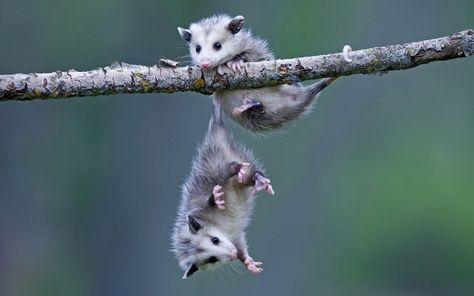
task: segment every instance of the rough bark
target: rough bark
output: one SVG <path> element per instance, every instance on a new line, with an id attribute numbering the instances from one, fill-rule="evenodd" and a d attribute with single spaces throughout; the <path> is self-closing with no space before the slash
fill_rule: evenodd
<path id="1" fill-rule="evenodd" d="M 70 70 L 65 72 L 0 75 L 0 101 L 44 99 L 107 95 L 126 93 L 150 93 L 154 92 L 169 93 L 181 91 L 194 91 L 209 95 L 218 89 L 256 88 L 306 80 L 334 76 L 346 76 L 356 74 L 369 74 L 408 69 L 430 62 L 465 57 L 474 54 L 474 30 L 470 29 L 440 38 L 397 45 L 365 49 L 351 52 L 352 63 L 344 61 L 341 53 L 245 64 L 245 73 L 237 74 L 226 71 L 221 75 L 214 70 L 204 71 L 197 67 L 162 68 L 118 63 L 107 67 L 85 72 Z"/>

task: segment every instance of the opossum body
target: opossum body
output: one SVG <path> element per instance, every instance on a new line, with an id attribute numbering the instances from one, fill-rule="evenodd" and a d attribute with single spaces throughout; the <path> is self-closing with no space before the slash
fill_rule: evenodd
<path id="1" fill-rule="evenodd" d="M 245 128 L 256 133 L 262 133 L 281 130 L 289 123 L 304 116 L 312 110 L 312 105 L 319 92 L 336 79 L 336 77 L 323 79 L 309 86 L 298 84 L 284 85 L 258 89 L 223 91 L 215 92 L 215 98 L 219 100 L 226 115 Z M 193 63 L 204 69 L 217 68 L 219 74 L 224 66 L 236 72 L 242 72 L 244 68 L 243 63 L 275 59 L 266 41 L 252 35 L 250 31 L 243 29 L 244 19 L 241 15 L 233 18 L 226 15 L 217 15 L 192 23 L 188 29 L 178 28 L 180 35 L 189 45 L 190 53 Z"/>
<path id="2" fill-rule="evenodd" d="M 255 195 L 256 191 L 265 190 L 270 194 L 274 194 L 270 181 L 264 175 L 264 170 L 262 166 L 255 158 L 250 150 L 235 142 L 220 118 L 220 107 L 218 101 L 214 101 L 214 112 L 206 135 L 198 150 L 193 162 L 191 172 L 183 185 L 181 201 L 172 237 L 173 250 L 181 267 L 186 270 L 183 278 L 187 278 L 197 271 L 210 269 L 239 258 L 251 272 L 258 273 L 262 272 L 261 262 L 256 262 L 248 255 L 245 230 L 248 225 L 254 204 Z"/>

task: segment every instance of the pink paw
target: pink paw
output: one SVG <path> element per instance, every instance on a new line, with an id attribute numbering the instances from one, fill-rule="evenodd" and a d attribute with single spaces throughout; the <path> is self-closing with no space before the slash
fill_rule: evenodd
<path id="1" fill-rule="evenodd" d="M 252 257 L 247 257 L 247 258 L 244 262 L 245 265 L 247 269 L 251 272 L 255 274 L 257 274 L 263 271 L 263 268 L 257 266 L 259 266 L 263 264 L 262 262 L 255 262 Z"/>
<path id="2" fill-rule="evenodd" d="M 224 210 L 225 208 L 224 203 L 225 205 L 225 201 L 223 198 L 224 194 L 223 187 L 219 185 L 217 185 L 213 188 L 213 192 L 212 192 L 214 199 L 214 201 L 218 209 Z"/>
<path id="3" fill-rule="evenodd" d="M 240 169 L 238 173 L 238 182 L 240 183 L 244 183 L 250 176 L 250 163 L 242 163 Z"/>
<path id="4" fill-rule="evenodd" d="M 225 73 L 225 66 L 223 65 L 219 65 L 217 68 L 217 73 L 221 75 L 224 75 Z"/>
<path id="5" fill-rule="evenodd" d="M 240 105 L 242 106 L 236 107 L 232 110 L 233 115 L 239 115 L 244 112 L 248 109 L 248 107 L 244 105 Z"/>
<path id="6" fill-rule="evenodd" d="M 243 71 L 244 73 L 244 62 L 241 60 L 238 60 L 234 61 L 229 61 L 226 63 L 227 67 L 233 71 L 235 73 L 239 73 L 240 75 Z"/>
<path id="7" fill-rule="evenodd" d="M 258 173 L 255 174 L 256 180 L 255 178 L 254 192 L 260 191 L 262 190 L 266 190 L 269 194 L 273 195 L 275 194 L 273 188 L 271 184 L 271 180 Z"/>
<path id="8" fill-rule="evenodd" d="M 251 99 L 247 97 L 244 97 L 242 103 L 242 105 L 233 109 L 232 113 L 235 115 L 238 115 L 248 110 L 249 109 L 261 106 L 262 105 L 261 102 L 257 101 L 258 100 Z"/>

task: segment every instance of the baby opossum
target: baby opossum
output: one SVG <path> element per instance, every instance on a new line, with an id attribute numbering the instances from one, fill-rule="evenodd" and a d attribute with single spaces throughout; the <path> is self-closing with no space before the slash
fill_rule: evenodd
<path id="1" fill-rule="evenodd" d="M 232 119 L 244 127 L 256 133 L 263 133 L 268 131 L 279 130 L 290 122 L 307 114 L 311 111 L 312 103 L 319 92 L 334 81 L 338 77 L 329 77 L 308 86 L 298 83 L 257 89 L 239 90 L 224 90 L 216 91 L 214 95 L 220 102 L 225 113 Z M 179 34 L 189 45 L 190 53 L 193 63 L 204 69 L 217 68 L 218 73 L 222 73 L 223 67 L 229 67 L 232 71 L 242 72 L 244 68 L 244 62 L 253 62 L 265 60 L 273 60 L 274 56 L 265 41 L 252 35 L 250 31 L 243 29 L 244 16 L 237 16 L 232 18 L 227 15 L 217 15 L 199 21 L 190 25 L 189 29 L 178 28 Z"/>
<path id="2" fill-rule="evenodd" d="M 274 192 L 269 179 L 265 177 L 263 167 L 254 157 L 251 151 L 233 141 L 232 136 L 225 127 L 221 119 L 220 101 L 214 100 L 214 111 L 205 138 L 198 148 L 192 166 L 190 174 L 182 187 L 182 196 L 173 232 L 172 239 L 173 250 L 181 266 L 185 271 L 183 278 L 187 278 L 197 271 L 210 269 L 238 258 L 243 262 L 248 270 L 254 273 L 262 272 L 261 262 L 255 262 L 249 255 L 244 231 L 249 223 L 251 213 L 254 206 L 255 192 L 265 190 L 273 196 Z"/>

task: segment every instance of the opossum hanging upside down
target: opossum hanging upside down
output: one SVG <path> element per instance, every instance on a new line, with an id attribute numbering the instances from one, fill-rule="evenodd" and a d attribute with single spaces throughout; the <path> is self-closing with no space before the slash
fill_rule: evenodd
<path id="1" fill-rule="evenodd" d="M 251 151 L 235 142 L 221 120 L 219 101 L 214 100 L 214 110 L 206 136 L 201 144 L 193 161 L 191 172 L 183 185 L 182 196 L 172 237 L 173 250 L 181 267 L 186 270 L 183 278 L 187 278 L 197 271 L 209 269 L 231 261 L 238 258 L 243 262 L 248 270 L 254 273 L 262 272 L 261 262 L 255 262 L 248 254 L 245 230 L 248 225 L 254 205 L 256 191 L 264 190 L 273 195 L 274 191 L 269 179 L 265 177 L 264 170 L 260 163 L 256 160 Z"/>

